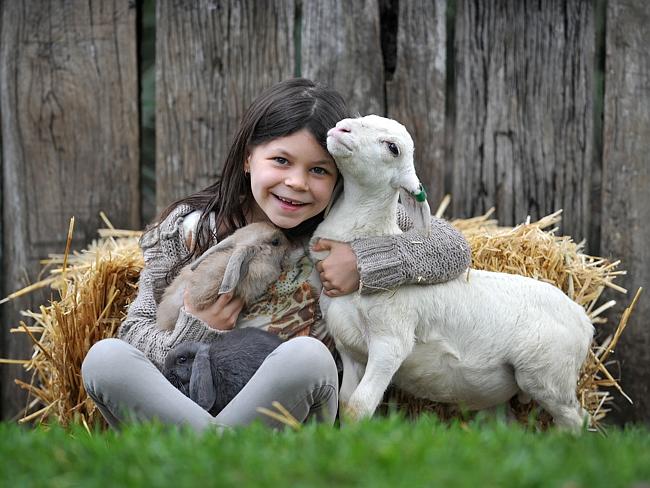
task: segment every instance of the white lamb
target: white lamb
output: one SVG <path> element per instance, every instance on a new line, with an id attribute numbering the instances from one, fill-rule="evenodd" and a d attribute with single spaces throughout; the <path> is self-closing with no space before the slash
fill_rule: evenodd
<path id="1" fill-rule="evenodd" d="M 470 409 L 482 409 L 501 404 L 517 394 L 534 399 L 552 415 L 557 426 L 578 431 L 587 417 L 576 397 L 577 379 L 593 336 L 593 326 L 583 309 L 551 284 L 516 275 L 472 270 L 444 284 L 402 286 L 393 291 L 364 295 L 354 294 L 331 299 L 324 310 L 328 328 L 343 359 L 344 371 L 340 395 L 342 411 L 351 420 L 372 415 L 391 381 L 413 395 L 440 402 L 459 403 Z M 312 242 L 319 238 L 347 241 L 363 237 L 402 233 L 395 222 L 399 194 L 416 224 L 427 234 L 430 223 L 429 207 L 413 165 L 413 141 L 404 127 L 396 121 L 372 115 L 365 117 L 341 120 L 328 134 L 327 145 L 345 180 L 343 194 L 316 230 Z M 323 259 L 323 253 L 313 253 L 314 259 Z"/>

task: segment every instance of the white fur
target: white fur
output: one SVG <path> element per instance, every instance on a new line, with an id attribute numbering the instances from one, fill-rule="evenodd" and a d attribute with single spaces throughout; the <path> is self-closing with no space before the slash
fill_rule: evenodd
<path id="1" fill-rule="evenodd" d="M 487 408 L 506 401 L 516 394 L 532 397 L 554 417 L 556 425 L 576 430 L 580 429 L 586 414 L 579 405 L 575 392 L 579 371 L 588 351 L 593 334 L 593 326 L 583 309 L 552 285 L 522 276 L 472 270 L 447 283 L 425 286 L 402 286 L 392 291 L 365 295 L 355 294 L 331 299 L 326 312 L 326 321 L 343 359 L 344 371 L 341 392 L 341 405 L 348 417 L 353 419 L 373 414 L 390 382 L 416 396 L 442 402 L 460 403 L 471 409 Z M 315 231 L 314 237 L 345 241 L 368 236 L 401 233 L 396 224 L 396 208 L 399 190 L 413 191 L 418 185 L 413 164 L 413 143 L 406 129 L 395 121 L 372 115 L 363 118 L 342 120 L 328 135 L 328 149 L 335 158 L 345 181 L 344 192 L 324 221 Z M 396 157 L 387 149 L 390 142 L 398 145 L 401 153 Z M 313 253 L 316 259 L 323 259 L 322 253 Z"/>

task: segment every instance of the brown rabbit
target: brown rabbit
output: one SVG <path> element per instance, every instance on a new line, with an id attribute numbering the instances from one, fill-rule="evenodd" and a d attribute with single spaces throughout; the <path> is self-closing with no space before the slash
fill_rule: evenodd
<path id="1" fill-rule="evenodd" d="M 191 305 L 197 310 L 203 310 L 215 302 L 220 294 L 232 292 L 243 300 L 245 305 L 255 300 L 279 277 L 284 259 L 289 248 L 288 240 L 281 230 L 268 223 L 253 223 L 239 229 L 233 234 L 209 249 L 195 261 L 184 267 L 179 274 L 166 289 L 157 310 L 157 322 L 159 329 L 172 330 L 176 323 L 186 289 Z"/>

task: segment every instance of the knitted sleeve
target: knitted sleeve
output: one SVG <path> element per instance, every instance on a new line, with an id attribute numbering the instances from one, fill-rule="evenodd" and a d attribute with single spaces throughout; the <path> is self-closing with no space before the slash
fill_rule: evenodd
<path id="1" fill-rule="evenodd" d="M 168 351 L 180 343 L 187 341 L 207 341 L 219 333 L 200 320 L 181 309 L 177 323 L 172 331 L 163 331 L 156 327 L 156 313 L 158 304 L 166 286 L 166 275 L 173 265 L 189 252 L 186 246 L 183 231 L 183 218 L 190 211 L 189 207 L 182 205 L 176 209 L 158 226 L 145 233 L 140 242 L 144 256 L 145 265 L 140 275 L 137 296 L 130 306 L 125 319 L 118 330 L 118 337 L 142 351 L 157 367 L 161 369 Z"/>
<path id="2" fill-rule="evenodd" d="M 469 245 L 461 233 L 445 220 L 432 216 L 430 237 L 425 238 L 413 229 L 413 225 L 402 206 L 398 205 L 397 222 L 404 234 L 374 237 L 354 240 L 351 245 L 357 257 L 359 271 L 361 279 L 361 294 L 368 294 L 384 289 L 388 289 L 407 284 L 430 284 L 444 282 L 456 277 L 469 267 L 471 256 Z"/>

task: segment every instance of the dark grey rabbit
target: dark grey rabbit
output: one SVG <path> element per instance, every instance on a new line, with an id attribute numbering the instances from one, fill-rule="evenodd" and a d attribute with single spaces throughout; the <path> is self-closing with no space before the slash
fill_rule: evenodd
<path id="1" fill-rule="evenodd" d="M 234 330 L 221 334 L 211 343 L 190 342 L 181 344 L 169 352 L 165 360 L 163 373 L 174 386 L 213 415 L 217 415 L 237 394 L 251 378 L 268 355 L 283 342 L 277 335 L 254 328 L 233 329 Z"/>

